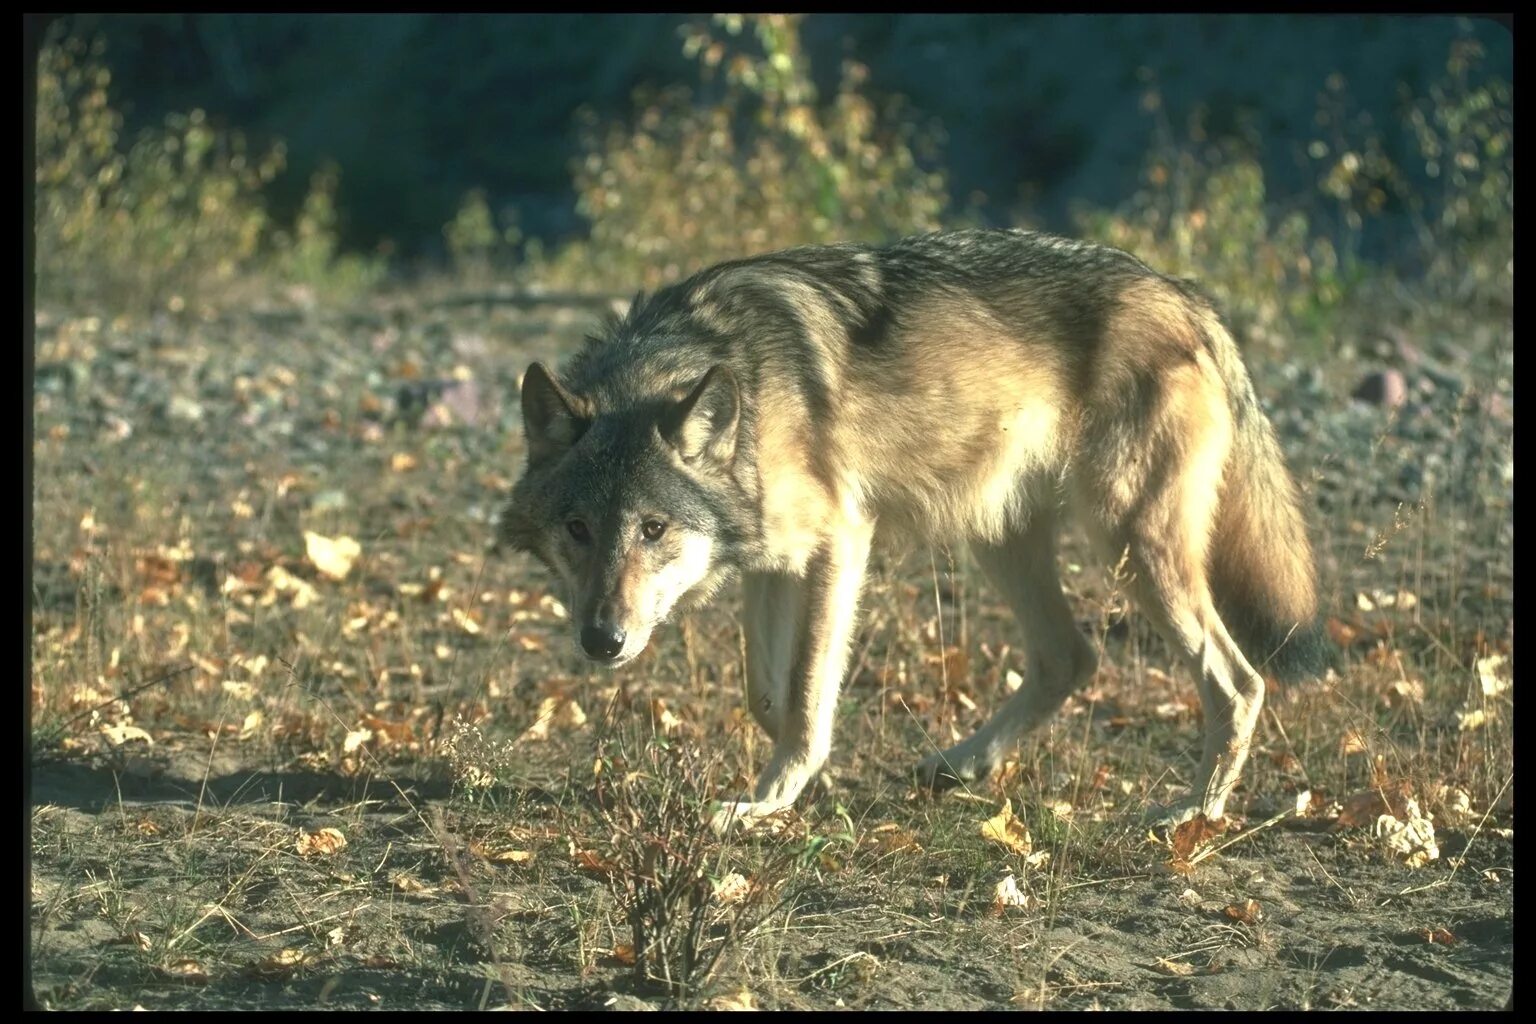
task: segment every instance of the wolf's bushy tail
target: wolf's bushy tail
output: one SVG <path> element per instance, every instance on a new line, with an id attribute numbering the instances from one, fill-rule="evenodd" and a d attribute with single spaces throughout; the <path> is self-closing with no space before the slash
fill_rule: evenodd
<path id="1" fill-rule="evenodd" d="M 1233 415 L 1234 433 L 1210 549 L 1209 574 L 1217 612 L 1252 665 L 1261 673 L 1284 681 L 1318 675 L 1329 661 L 1329 649 L 1318 615 L 1316 570 L 1299 491 L 1288 470 L 1274 431 L 1259 405 L 1235 342 L 1214 312 L 1205 325 L 1218 366 L 1226 384 Z"/>

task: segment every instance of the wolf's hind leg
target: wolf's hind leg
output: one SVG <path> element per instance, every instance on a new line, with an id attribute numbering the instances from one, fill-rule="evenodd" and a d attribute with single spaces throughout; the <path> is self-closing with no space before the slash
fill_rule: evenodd
<path id="1" fill-rule="evenodd" d="M 1084 462 L 1103 475 L 1093 493 L 1110 496 L 1089 516 L 1109 557 L 1124 552 L 1128 557 L 1129 589 L 1139 608 L 1193 670 L 1202 703 L 1205 732 L 1202 757 L 1188 797 L 1156 813 L 1157 819 L 1177 824 L 1199 813 L 1218 820 L 1246 761 L 1266 687 L 1229 634 L 1214 605 L 1207 569 L 1224 470 L 1233 438 L 1225 394 L 1201 378 L 1188 376 L 1166 387 L 1164 400 L 1140 430 L 1144 443 L 1119 446 L 1120 453 L 1139 452 L 1143 457 L 1135 462 L 1110 455 Z"/>
<path id="2" fill-rule="evenodd" d="M 744 579 L 744 625 L 746 645 L 746 694 L 749 711 L 772 740 L 777 742 L 782 735 L 785 709 L 789 699 L 792 672 L 803 627 L 806 581 L 789 575 L 774 573 L 752 573 Z"/>
<path id="3" fill-rule="evenodd" d="M 973 542 L 970 548 L 994 587 L 1013 609 L 1022 630 L 1026 662 L 1022 685 L 980 729 L 956 746 L 923 759 L 918 766 L 919 781 L 939 788 L 986 777 L 1014 747 L 1020 736 L 1044 723 L 1075 690 L 1094 675 L 1098 657 L 1076 626 L 1061 587 L 1056 562 L 1057 512 L 1050 506 L 1035 510 L 1027 526 L 996 544 Z"/>

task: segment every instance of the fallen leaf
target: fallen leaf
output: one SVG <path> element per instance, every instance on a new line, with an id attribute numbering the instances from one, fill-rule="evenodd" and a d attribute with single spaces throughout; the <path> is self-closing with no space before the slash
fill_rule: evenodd
<path id="1" fill-rule="evenodd" d="M 258 708 L 249 712 L 244 717 L 238 733 L 238 740 L 243 741 L 250 740 L 263 732 L 264 718 L 262 710 Z"/>
<path id="2" fill-rule="evenodd" d="M 130 742 L 142 742 L 153 745 L 153 739 L 147 732 L 136 726 L 125 724 L 102 724 L 99 731 L 112 746 L 121 746 Z"/>
<path id="3" fill-rule="evenodd" d="M 290 596 L 292 608 L 301 610 L 314 603 L 318 598 L 318 592 L 309 582 L 288 572 L 284 567 L 274 565 L 267 571 L 266 578 L 270 589 L 260 602 L 264 605 L 271 605 L 278 596 Z"/>
<path id="4" fill-rule="evenodd" d="M 1458 941 L 1456 937 L 1445 928 L 1421 928 L 1413 932 L 1416 936 L 1422 938 L 1428 943 L 1449 946 L 1455 945 Z"/>
<path id="5" fill-rule="evenodd" d="M 571 856 L 579 868 L 601 874 L 607 875 L 612 874 L 618 870 L 618 865 L 614 862 L 604 858 L 597 851 L 589 849 L 581 849 L 572 851 Z"/>
<path id="6" fill-rule="evenodd" d="M 131 929 L 115 941 L 121 944 L 134 946 L 142 952 L 147 952 L 151 947 L 152 943 L 147 935 L 135 929 Z"/>
<path id="7" fill-rule="evenodd" d="M 1390 814 L 1382 814 L 1377 820 L 1372 833 L 1382 841 L 1387 850 L 1402 857 L 1407 866 L 1416 868 L 1438 858 L 1439 852 L 1435 838 L 1432 820 L 1427 816 L 1423 815 L 1416 800 L 1409 798 L 1401 818 Z"/>
<path id="8" fill-rule="evenodd" d="M 234 699 L 246 701 L 254 700 L 257 694 L 255 686 L 249 682 L 233 680 L 224 680 L 221 684 L 222 691 Z"/>
<path id="9" fill-rule="evenodd" d="M 575 701 L 557 696 L 550 696 L 542 700 L 536 714 L 534 723 L 523 733 L 520 739 L 547 740 L 552 728 L 558 726 L 565 730 L 579 728 L 588 721 L 585 713 Z"/>
<path id="10" fill-rule="evenodd" d="M 990 916 L 999 916 L 1012 906 L 1030 910 L 1039 904 L 1037 899 L 1019 888 L 1014 875 L 1009 873 L 994 888 L 994 897 L 989 910 Z"/>
<path id="11" fill-rule="evenodd" d="M 1369 752 L 1369 744 L 1366 737 L 1356 729 L 1347 729 L 1340 740 L 1340 753 L 1346 756 L 1359 753 Z"/>
<path id="12" fill-rule="evenodd" d="M 346 847 L 347 841 L 341 830 L 331 827 L 327 827 L 310 834 L 301 828 L 296 844 L 297 852 L 304 857 L 334 855 Z"/>
<path id="13" fill-rule="evenodd" d="M 1003 807 L 997 815 L 989 819 L 982 824 L 980 831 L 982 837 L 1002 845 L 1021 855 L 1028 855 L 1033 849 L 1031 837 L 1026 826 L 1012 815 L 1011 800 L 1005 800 Z"/>
<path id="14" fill-rule="evenodd" d="M 1341 648 L 1348 648 L 1360 637 L 1362 632 L 1359 627 L 1336 618 L 1329 617 L 1326 621 L 1325 625 L 1327 633 L 1335 645 Z"/>
<path id="15" fill-rule="evenodd" d="M 1393 814 L 1401 817 L 1406 810 L 1407 802 L 1410 795 L 1407 783 L 1401 781 L 1356 793 L 1344 799 L 1334 827 L 1338 829 L 1366 826 L 1372 824 L 1383 814 Z"/>
<path id="16" fill-rule="evenodd" d="M 343 750 L 344 754 L 351 754 L 374 737 L 372 730 L 365 728 L 349 731 L 344 739 Z"/>
<path id="17" fill-rule="evenodd" d="M 713 884 L 713 896 L 715 901 L 724 905 L 729 905 L 740 902 L 750 894 L 752 886 L 750 881 L 742 874 L 735 872 L 731 872 Z"/>
<path id="18" fill-rule="evenodd" d="M 708 1000 L 705 1005 L 707 1009 L 718 1011 L 754 1011 L 758 1009 L 754 996 L 744 987 L 734 993 L 719 995 Z"/>
<path id="19" fill-rule="evenodd" d="M 1463 711 L 1456 711 L 1455 716 L 1459 731 L 1471 731 L 1481 728 L 1487 723 L 1488 717 L 1486 711 L 1480 707 Z"/>
<path id="20" fill-rule="evenodd" d="M 1223 909 L 1226 916 L 1232 919 L 1248 925 L 1255 925 L 1262 921 L 1263 913 L 1261 906 L 1257 901 L 1250 898 L 1237 904 L 1229 905 Z"/>
<path id="21" fill-rule="evenodd" d="M 1453 786 L 1432 785 L 1428 797 L 1428 802 L 1433 809 L 1435 818 L 1446 826 L 1454 827 L 1466 824 L 1478 816 L 1472 805 L 1470 794 L 1464 790 Z"/>
<path id="22" fill-rule="evenodd" d="M 1194 817 L 1176 827 L 1170 840 L 1171 849 L 1176 860 L 1188 860 L 1197 850 L 1211 839 L 1221 835 L 1224 830 L 1208 820 L 1204 814 L 1196 814 Z"/>
<path id="23" fill-rule="evenodd" d="M 159 967 L 160 973 L 171 979 L 194 984 L 204 984 L 208 982 L 209 978 L 207 971 L 198 961 L 190 958 L 177 958 Z"/>
<path id="24" fill-rule="evenodd" d="M 304 531 L 307 557 L 321 574 L 333 580 L 342 580 L 348 575 L 354 563 L 361 554 L 360 543 L 348 536 L 329 538 L 311 531 Z"/>
<path id="25" fill-rule="evenodd" d="M 266 957 L 251 966 L 250 973 L 264 977 L 281 977 L 292 973 L 304 965 L 309 957 L 303 950 L 290 948 L 284 948 Z"/>
<path id="26" fill-rule="evenodd" d="M 651 708 L 653 719 L 663 733 L 670 735 L 676 732 L 682 727 L 683 723 L 681 719 L 667 708 L 664 702 L 659 698 L 653 698 L 651 702 Z"/>
<path id="27" fill-rule="evenodd" d="M 469 845 L 470 854 L 491 863 L 507 863 L 518 864 L 530 862 L 534 857 L 533 851 L 511 848 L 504 848 L 500 849 L 489 847 L 478 841 L 472 841 Z"/>
<path id="28" fill-rule="evenodd" d="M 1500 653 L 1476 659 L 1476 669 L 1483 694 L 1488 697 L 1496 697 L 1509 689 L 1511 682 L 1507 657 Z"/>

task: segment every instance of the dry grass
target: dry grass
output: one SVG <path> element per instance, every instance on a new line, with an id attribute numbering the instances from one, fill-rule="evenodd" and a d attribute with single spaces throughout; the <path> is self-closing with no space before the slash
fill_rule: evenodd
<path id="1" fill-rule="evenodd" d="M 1446 380 L 1394 417 L 1346 399 L 1363 359 L 1345 352 L 1294 378 L 1256 360 L 1255 373 L 1311 494 L 1340 665 L 1332 679 L 1272 703 L 1233 809 L 1254 825 L 1289 809 L 1287 818 L 1177 874 L 1138 814 L 1188 782 L 1198 757 L 1200 717 L 1192 686 L 1073 537 L 1061 558 L 1071 599 L 1104 655 L 1102 674 L 992 782 L 938 800 L 912 791 L 905 774 L 918 755 L 964 735 L 1004 697 L 1019 661 L 1010 620 L 962 551 L 923 552 L 878 566 L 839 722 L 831 778 L 773 830 L 721 843 L 701 828 L 704 801 L 742 787 L 768 751 L 740 707 L 741 641 L 734 597 L 658 635 L 648 656 L 614 675 L 571 664 L 563 609 L 534 565 L 487 560 L 491 515 L 521 460 L 515 393 L 521 367 L 574 346 L 589 318 L 562 308 L 437 310 L 405 298 L 348 313 L 164 318 L 144 325 L 49 313 L 38 320 L 31 662 L 33 769 L 31 965 L 37 997 L 48 1007 L 437 1006 L 756 1005 L 778 1007 L 1492 1005 L 1509 982 L 1512 825 L 1512 328 L 1509 320 L 1408 297 L 1357 310 L 1359 338 L 1385 322 L 1410 335 Z M 1441 857 L 1412 870 L 1365 827 L 1336 827 L 1372 789 L 1400 817 L 1408 796 L 1433 815 Z M 1007 797 L 1029 830 L 1032 853 L 990 842 L 979 831 Z M 360 552 L 337 580 L 346 556 L 307 545 L 305 533 L 356 540 Z M 1258 925 L 1223 913 L 1250 896 L 1267 909 Z M 1410 938 L 1421 926 L 1457 935 L 1456 948 Z M 997 884 L 1012 874 L 1020 905 L 996 906 Z M 313 837 L 328 827 L 346 839 L 338 850 Z"/>

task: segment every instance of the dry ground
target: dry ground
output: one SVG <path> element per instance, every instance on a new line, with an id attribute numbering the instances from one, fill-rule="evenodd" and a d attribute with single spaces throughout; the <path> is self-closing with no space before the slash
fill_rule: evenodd
<path id="1" fill-rule="evenodd" d="M 648 656 L 615 674 L 592 674 L 569 660 L 564 610 L 537 565 L 486 556 L 494 510 L 521 463 L 515 384 L 530 358 L 559 358 L 593 322 L 590 308 L 448 303 L 415 296 L 348 313 L 269 310 L 118 324 L 56 311 L 38 317 L 32 583 L 30 964 L 34 997 L 48 1008 L 835 1006 L 885 1008 L 1489 1008 L 1503 1005 L 1512 987 L 1512 325 L 1508 313 L 1382 298 L 1327 357 L 1280 359 L 1260 345 L 1248 360 L 1312 500 L 1339 668 L 1328 680 L 1271 703 L 1224 836 L 1150 834 L 1139 812 L 1187 782 L 1198 757 L 1200 718 L 1193 688 L 1073 538 L 1062 556 L 1082 627 L 1104 648 L 1104 671 L 993 783 L 938 798 L 913 792 L 905 773 L 917 756 L 971 729 L 1009 690 L 1019 659 L 1008 618 L 961 551 L 920 551 L 879 565 L 828 778 L 773 830 L 719 842 L 700 828 L 705 801 L 745 784 L 766 748 L 740 710 L 741 658 L 735 596 L 660 633 Z M 1401 367 L 1409 399 L 1393 412 L 1348 398 L 1361 372 Z"/>

